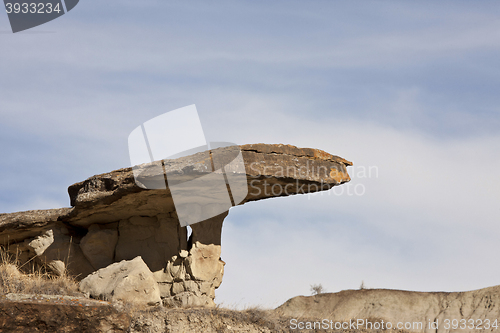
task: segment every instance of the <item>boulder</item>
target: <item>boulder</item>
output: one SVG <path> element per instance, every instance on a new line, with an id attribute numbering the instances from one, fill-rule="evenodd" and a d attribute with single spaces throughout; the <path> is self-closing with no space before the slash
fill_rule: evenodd
<path id="1" fill-rule="evenodd" d="M 36 256 L 40 256 L 44 253 L 46 249 L 54 243 L 54 233 L 51 229 L 44 232 L 38 236 L 31 240 L 25 240 L 26 245 L 28 249 L 32 251 Z"/>
<path id="2" fill-rule="evenodd" d="M 144 262 L 140 256 L 129 261 L 125 260 L 112 264 L 93 273 L 81 281 L 79 287 L 80 291 L 89 295 L 93 298 L 101 299 L 109 301 L 122 301 L 128 303 L 135 303 L 151 305 L 156 305 L 161 304 L 160 291 L 152 273 Z"/>

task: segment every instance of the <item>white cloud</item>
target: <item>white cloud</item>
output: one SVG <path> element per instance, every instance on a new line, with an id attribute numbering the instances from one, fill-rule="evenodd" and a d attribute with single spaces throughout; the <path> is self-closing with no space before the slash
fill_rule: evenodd
<path id="1" fill-rule="evenodd" d="M 497 203 L 500 198 L 500 181 L 496 175 L 500 162 L 497 152 L 500 144 L 500 136 L 446 140 L 427 137 L 416 132 L 406 132 L 371 124 L 337 122 L 335 131 L 316 131 L 314 137 L 305 131 L 298 135 L 287 134 L 286 128 L 294 127 L 290 118 L 269 137 L 276 135 L 286 140 L 292 138 L 303 146 L 323 148 L 330 153 L 346 152 L 339 155 L 353 161 L 359 167 L 350 169 L 359 173 L 361 166 L 377 166 L 379 173 L 378 178 L 353 178 L 351 185 L 362 184 L 367 192 L 362 196 L 335 195 L 332 191 L 317 195 L 276 199 L 235 208 L 230 213 L 223 232 L 223 259 L 227 262 L 226 269 L 227 275 L 218 294 L 219 302 L 241 306 L 258 303 L 273 307 L 298 293 L 309 294 L 309 284 L 321 283 L 331 291 L 358 287 L 362 279 L 369 287 L 399 288 L 413 290 L 468 290 L 497 284 L 495 277 L 500 271 L 494 264 L 499 248 L 497 240 L 500 235 L 498 224 L 500 213 Z M 314 125 L 303 119 L 296 119 L 295 128 L 307 128 Z M 272 126 L 264 124 L 259 133 L 265 137 Z M 478 276 L 479 271 L 488 266 L 489 273 Z"/>

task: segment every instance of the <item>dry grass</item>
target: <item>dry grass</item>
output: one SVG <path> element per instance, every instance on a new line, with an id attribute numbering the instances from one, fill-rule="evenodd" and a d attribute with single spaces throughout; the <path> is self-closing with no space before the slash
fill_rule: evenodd
<path id="1" fill-rule="evenodd" d="M 18 259 L 9 253 L 4 247 L 0 247 L 0 294 L 14 293 L 33 294 L 62 295 L 77 296 L 82 294 L 78 290 L 78 284 L 76 280 L 66 274 L 59 276 L 51 275 L 42 267 L 37 268 L 31 273 L 22 273 L 20 264 Z"/>
<path id="2" fill-rule="evenodd" d="M 227 326 L 226 324 L 236 325 L 241 323 L 270 330 L 271 331 L 288 332 L 288 330 L 277 329 L 280 328 L 286 328 L 286 318 L 279 315 L 274 311 L 269 309 L 265 309 L 259 306 L 252 306 L 254 307 L 249 307 L 242 310 L 228 309 L 220 307 L 216 307 L 215 309 L 199 309 L 196 311 L 209 313 L 210 317 L 216 319 L 214 322 L 219 323 L 222 329 Z M 221 330 L 221 332 L 225 332 L 225 330 Z"/>

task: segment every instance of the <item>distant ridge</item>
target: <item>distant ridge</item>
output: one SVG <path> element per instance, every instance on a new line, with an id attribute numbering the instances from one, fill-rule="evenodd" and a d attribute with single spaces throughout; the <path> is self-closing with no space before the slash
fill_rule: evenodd
<path id="1" fill-rule="evenodd" d="M 343 321 L 351 319 L 382 319 L 386 322 L 389 321 L 394 328 L 397 323 L 422 323 L 421 329 L 415 324 L 413 328 L 401 327 L 416 332 L 471 332 L 475 331 L 488 332 L 498 331 L 500 327 L 500 285 L 487 288 L 464 292 L 420 292 L 384 289 L 371 289 L 347 290 L 336 293 L 326 293 L 313 296 L 298 296 L 290 299 L 275 310 L 278 314 L 298 318 L 323 318 L 334 321 Z"/>

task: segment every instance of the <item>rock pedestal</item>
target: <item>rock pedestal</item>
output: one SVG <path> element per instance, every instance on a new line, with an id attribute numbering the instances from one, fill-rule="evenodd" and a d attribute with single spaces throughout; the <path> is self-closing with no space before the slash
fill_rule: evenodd
<path id="1" fill-rule="evenodd" d="M 164 305 L 171 306 L 213 306 L 216 288 L 222 283 L 225 262 L 221 258 L 221 235 L 223 221 L 228 211 L 191 225 L 192 233 L 188 240 L 187 228 L 180 225 L 170 189 L 147 189 L 137 183 L 132 168 L 126 168 L 95 176 L 70 186 L 68 190 L 72 208 L 66 208 L 5 214 L 0 214 L 0 242 L 21 261 L 43 266 L 56 274 L 70 274 L 81 280 L 96 271 L 107 277 L 102 271 L 122 261 L 132 261 L 139 256 L 150 271 Z M 283 145 L 256 144 L 240 146 L 245 167 L 226 170 L 230 176 L 238 175 L 247 180 L 248 195 L 239 204 L 274 197 L 308 193 L 326 190 L 351 180 L 345 168 L 353 163 L 320 150 Z M 210 174 L 206 152 L 163 162 L 162 168 L 158 168 L 158 162 L 139 166 L 145 183 L 164 179 L 166 173 L 179 179 L 200 177 Z M 203 198 L 214 196 L 209 187 L 198 190 L 194 199 L 193 214 L 217 211 L 218 207 Z M 211 152 L 220 162 L 232 155 L 235 149 L 219 148 Z"/>

